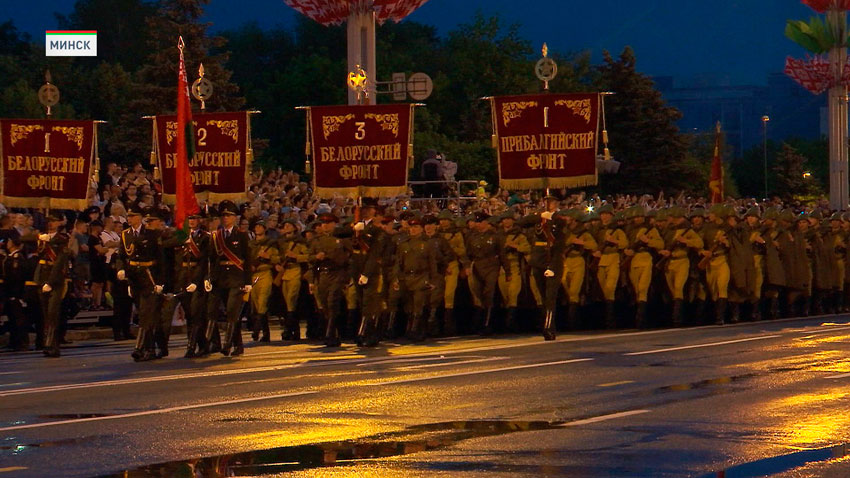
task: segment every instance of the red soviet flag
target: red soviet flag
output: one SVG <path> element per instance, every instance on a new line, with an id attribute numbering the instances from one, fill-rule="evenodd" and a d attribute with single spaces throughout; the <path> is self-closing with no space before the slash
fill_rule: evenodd
<path id="1" fill-rule="evenodd" d="M 711 197 L 711 203 L 715 204 L 723 202 L 723 193 L 724 189 L 723 180 L 723 170 L 722 161 L 720 153 L 721 131 L 720 122 L 717 122 L 716 128 L 714 153 L 711 170 L 711 174 L 709 186 Z"/>
<path id="2" fill-rule="evenodd" d="M 177 93 L 177 120 L 175 165 L 176 169 L 176 198 L 174 220 L 174 225 L 179 229 L 187 230 L 186 221 L 187 217 L 200 211 L 193 187 L 188 160 L 194 157 L 194 133 L 188 85 L 183 53 L 184 43 L 181 35 L 178 41 L 178 46 L 180 53 Z"/>

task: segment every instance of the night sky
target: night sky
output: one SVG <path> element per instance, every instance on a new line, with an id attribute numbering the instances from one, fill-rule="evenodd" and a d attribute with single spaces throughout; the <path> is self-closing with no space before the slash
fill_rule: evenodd
<path id="1" fill-rule="evenodd" d="M 618 53 L 628 44 L 636 50 L 639 70 L 650 75 L 671 75 L 681 79 L 708 73 L 714 76 L 728 79 L 731 84 L 764 84 L 768 73 L 781 71 L 787 55 L 804 56 L 804 51 L 783 36 L 785 19 L 807 19 L 814 13 L 798 0 L 603 0 L 586 1 L 565 0 L 430 0 L 411 16 L 411 20 L 436 26 L 442 35 L 459 24 L 469 22 L 477 10 L 487 14 L 500 14 L 507 22 L 520 24 L 522 36 L 532 40 L 536 51 L 545 40 L 552 49 L 560 51 L 591 50 L 595 62 L 600 60 L 603 48 Z M 291 26 L 296 13 L 279 0 L 212 0 L 207 8 L 207 20 L 213 23 L 214 30 L 235 28 L 246 22 L 255 22 L 264 27 Z M 11 18 L 19 29 L 32 34 L 34 39 L 43 41 L 43 30 L 57 27 L 53 12 L 67 13 L 73 8 L 74 0 L 37 0 L 30 2 L 3 0 L 0 4 L 0 22 Z"/>

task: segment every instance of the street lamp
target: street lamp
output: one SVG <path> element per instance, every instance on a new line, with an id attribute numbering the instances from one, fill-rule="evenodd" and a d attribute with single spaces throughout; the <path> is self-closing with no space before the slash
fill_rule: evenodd
<path id="1" fill-rule="evenodd" d="M 768 187 L 767 164 L 767 124 L 770 120 L 769 116 L 765 115 L 761 118 L 763 125 L 763 148 L 764 158 L 763 162 L 764 174 L 764 198 L 767 199 L 768 197 Z"/>

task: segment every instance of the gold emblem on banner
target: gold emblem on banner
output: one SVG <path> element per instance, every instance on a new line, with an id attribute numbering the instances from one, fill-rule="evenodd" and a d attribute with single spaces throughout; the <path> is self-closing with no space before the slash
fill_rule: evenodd
<path id="1" fill-rule="evenodd" d="M 61 133 L 66 136 L 69 141 L 78 145 L 78 149 L 82 150 L 84 137 L 83 128 L 81 127 L 66 127 L 54 126 L 51 131 L 57 131 Z"/>
<path id="2" fill-rule="evenodd" d="M 217 127 L 221 132 L 225 136 L 229 136 L 235 141 L 233 142 L 238 142 L 238 135 L 239 131 L 238 124 L 238 120 L 229 120 L 225 121 L 221 120 L 209 120 L 205 123 L 209 126 L 212 125 Z"/>
<path id="3" fill-rule="evenodd" d="M 177 132 L 177 121 L 166 121 L 166 142 L 170 145 L 176 136 Z"/>
<path id="4" fill-rule="evenodd" d="M 391 131 L 395 137 L 398 137 L 399 125 L 399 114 L 377 114 L 369 113 L 365 115 L 365 119 L 373 119 L 381 126 L 382 130 Z"/>
<path id="5" fill-rule="evenodd" d="M 583 117 L 588 124 L 590 122 L 592 110 L 592 104 L 590 99 L 584 99 L 582 100 L 556 100 L 554 104 L 557 106 L 564 106 L 572 110 L 573 114 Z"/>
<path id="6" fill-rule="evenodd" d="M 10 135 L 11 145 L 14 146 L 17 141 L 25 139 L 28 135 L 34 131 L 41 130 L 43 129 L 41 125 L 22 125 L 12 124 L 10 128 Z"/>
<path id="7" fill-rule="evenodd" d="M 502 104 L 502 117 L 504 126 L 507 126 L 510 121 L 520 117 L 525 109 L 538 106 L 537 101 L 523 101 L 521 102 L 507 102 Z"/>
<path id="8" fill-rule="evenodd" d="M 322 116 L 322 122 L 323 134 L 325 139 L 328 139 L 329 135 L 339 130 L 342 125 L 346 122 L 354 118 L 354 114 L 349 114 L 342 116 Z"/>

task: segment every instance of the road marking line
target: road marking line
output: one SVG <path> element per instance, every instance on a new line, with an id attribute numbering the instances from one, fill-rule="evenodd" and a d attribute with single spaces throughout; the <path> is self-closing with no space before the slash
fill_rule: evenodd
<path id="1" fill-rule="evenodd" d="M 372 362 L 368 362 L 362 363 L 356 365 L 357 367 L 361 367 L 373 365 L 377 365 L 391 363 L 419 362 L 422 361 L 431 361 L 445 359 L 444 354 L 439 356 L 434 356 L 415 358 L 408 358 L 386 359 Z"/>
<path id="2" fill-rule="evenodd" d="M 647 413 L 652 410 L 642 409 L 640 410 L 635 410 L 610 414 L 569 422 L 559 425 L 561 427 L 569 427 L 583 425 L 600 422 L 608 420 L 630 416 Z"/>
<path id="3" fill-rule="evenodd" d="M 437 363 L 435 364 L 419 365 L 400 367 L 396 370 L 407 371 L 412 370 L 416 370 L 428 368 L 441 367 L 464 364 L 486 362 L 492 361 L 503 360 L 510 358 L 510 357 L 503 356 L 501 357 L 491 357 L 476 359 L 462 361 Z"/>
<path id="4" fill-rule="evenodd" d="M 825 377 L 828 379 L 840 379 L 850 377 L 850 373 L 845 373 L 841 374 L 829 376 Z"/>
<path id="5" fill-rule="evenodd" d="M 314 394 L 318 393 L 318 391 L 302 391 L 271 395 L 219 401 L 197 404 L 180 406 L 122 414 L 78 419 L 73 419 L 13 426 L 0 428 L 0 432 L 4 432 L 17 430 L 47 427 L 68 424 L 76 424 L 87 422 L 110 420 L 152 415 L 188 410 L 251 402 Z"/>
<path id="6" fill-rule="evenodd" d="M 598 387 L 611 387 L 633 383 L 635 383 L 634 381 L 630 380 L 625 380 L 623 381 L 615 382 L 600 384 L 596 386 Z"/>
<path id="7" fill-rule="evenodd" d="M 817 335 L 829 334 L 835 331 L 845 330 L 850 329 L 850 326 L 846 327 L 836 327 L 825 329 L 826 330 L 818 328 L 816 331 L 808 330 L 800 333 L 805 333 L 812 336 Z"/>
<path id="8" fill-rule="evenodd" d="M 25 470 L 29 468 L 25 467 L 17 466 L 14 466 L 10 467 L 0 468 L 0 473 L 4 473 L 8 472 Z"/>
<path id="9" fill-rule="evenodd" d="M 5 372 L 0 372 L 0 375 L 4 375 L 19 374 L 23 372 L 19 371 L 7 371 Z"/>
<path id="10" fill-rule="evenodd" d="M 492 369 L 455 373 L 433 376 L 409 379 L 393 380 L 375 383 L 371 385 L 378 386 L 400 384 L 448 378 L 506 371 L 549 366 L 580 362 L 593 361 L 593 358 L 581 358 L 561 361 L 549 362 Z"/>
<path id="11" fill-rule="evenodd" d="M 765 336 L 753 337 L 748 338 L 717 342 L 684 346 L 675 347 L 637 352 L 627 353 L 622 355 L 629 356 L 635 356 L 683 350 L 689 349 L 700 348 L 723 345 L 738 343 L 782 337 L 782 335 L 769 335 Z"/>

